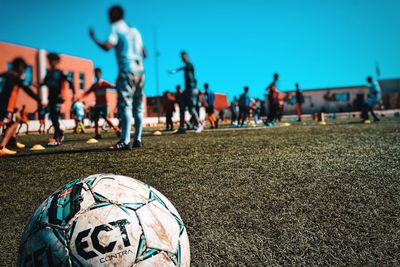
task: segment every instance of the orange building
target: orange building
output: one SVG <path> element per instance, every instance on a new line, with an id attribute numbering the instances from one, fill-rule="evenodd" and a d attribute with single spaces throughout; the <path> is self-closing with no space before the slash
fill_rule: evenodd
<path id="1" fill-rule="evenodd" d="M 25 77 L 25 84 L 39 84 L 44 78 L 49 67 L 47 60 L 47 51 L 40 49 L 36 49 L 18 45 L 2 42 L 0 42 L 0 74 L 10 69 L 12 60 L 17 57 L 22 57 L 27 62 L 28 66 Z M 61 59 L 59 66 L 60 69 L 65 72 L 74 85 L 75 89 L 75 94 L 78 96 L 92 85 L 94 76 L 93 70 L 94 66 L 92 60 L 66 55 L 60 55 Z M 22 105 L 26 105 L 30 120 L 36 118 L 37 103 L 29 97 L 26 93 L 21 90 L 18 97 L 17 106 L 19 109 Z M 61 110 L 64 118 L 69 120 L 72 101 L 72 93 L 70 90 L 68 93 L 67 99 L 63 105 Z M 116 92 L 111 90 L 108 92 L 109 108 L 111 117 L 116 107 L 117 98 Z M 84 100 L 88 106 L 94 105 L 94 96 L 90 95 Z M 40 92 L 42 99 L 47 99 L 46 90 L 40 90 Z M 32 87 L 33 91 L 38 93 L 37 88 Z"/>

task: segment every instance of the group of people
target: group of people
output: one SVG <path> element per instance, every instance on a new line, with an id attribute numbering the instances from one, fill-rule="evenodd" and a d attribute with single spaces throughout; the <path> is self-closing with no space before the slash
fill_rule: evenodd
<path id="1" fill-rule="evenodd" d="M 67 95 L 66 91 L 71 89 L 74 102 L 72 108 L 75 114 L 78 128 L 82 126 L 84 110 L 84 104 L 81 100 L 90 93 L 94 93 L 96 97 L 96 104 L 94 108 L 96 138 L 101 138 L 99 133 L 98 120 L 101 116 L 118 133 L 119 141 L 107 149 L 112 151 L 129 149 L 143 146 L 141 138 L 142 132 L 143 110 L 143 88 L 145 79 L 143 61 L 146 56 L 146 52 L 143 46 L 142 38 L 138 30 L 129 26 L 124 19 L 124 10 L 119 6 L 113 6 L 109 11 L 109 18 L 111 25 L 111 33 L 107 41 L 103 42 L 96 38 L 94 31 L 90 29 L 89 33 L 93 41 L 102 49 L 106 51 L 115 48 L 119 72 L 115 86 L 101 79 L 101 69 L 95 69 L 96 83 L 80 97 L 76 97 L 74 85 L 58 67 L 61 59 L 57 54 L 49 53 L 47 57 L 50 67 L 43 81 L 38 85 L 34 85 L 38 90 L 44 86 L 48 91 L 48 99 L 42 99 L 28 86 L 23 83 L 23 78 L 27 65 L 23 58 L 16 58 L 12 63 L 11 70 L 0 75 L 0 120 L 5 129 L 0 144 L 0 156 L 17 154 L 12 148 L 22 148 L 23 144 L 17 142 L 17 128 L 22 120 L 19 113 L 15 112 L 19 90 L 21 89 L 38 102 L 40 122 L 44 122 L 44 117 L 48 111 L 54 132 L 54 136 L 48 141 L 48 146 L 60 146 L 64 140 L 65 134 L 60 125 L 61 105 L 65 102 Z M 107 119 L 108 113 L 106 94 L 107 88 L 116 88 L 118 95 L 118 113 L 120 120 L 120 131 Z M 135 121 L 135 135 L 131 141 L 131 133 L 132 117 Z"/>
<path id="2" fill-rule="evenodd" d="M 118 135 L 119 141 L 107 149 L 113 151 L 142 147 L 143 107 L 145 74 L 143 62 L 147 55 L 145 50 L 140 32 L 136 29 L 131 27 L 125 22 L 123 9 L 119 6 L 113 6 L 109 11 L 109 18 L 111 25 L 111 33 L 107 41 L 101 41 L 97 39 L 94 30 L 90 29 L 89 34 L 96 45 L 105 51 L 115 49 L 119 72 L 115 85 L 101 79 L 101 68 L 94 69 L 96 80 L 94 84 L 79 97 L 75 95 L 74 85 L 63 71 L 59 69 L 60 56 L 54 53 L 49 53 L 47 57 L 50 67 L 44 79 L 37 85 L 32 85 L 38 89 L 45 87 L 48 91 L 48 99 L 43 99 L 24 83 L 23 79 L 27 64 L 23 58 L 14 58 L 10 70 L 0 75 L 0 127 L 4 128 L 3 135 L 0 142 L 0 156 L 17 154 L 13 149 L 24 148 L 23 144 L 17 141 L 17 127 L 28 123 L 26 107 L 19 111 L 16 107 L 18 94 L 21 89 L 38 102 L 38 110 L 40 125 L 39 131 L 45 131 L 45 117 L 48 112 L 54 131 L 53 137 L 48 141 L 48 146 L 59 146 L 64 142 L 65 134 L 60 126 L 61 106 L 65 102 L 68 90 L 72 90 L 73 100 L 72 109 L 75 113 L 76 123 L 76 131 L 83 131 L 84 105 L 83 99 L 91 93 L 95 94 L 96 104 L 93 108 L 93 118 L 95 125 L 95 139 L 101 139 L 98 122 L 101 117 Z M 173 74 L 183 71 L 184 77 L 184 89 L 177 85 L 175 94 L 167 92 L 162 96 L 167 118 L 166 130 L 174 130 L 172 117 L 177 103 L 180 115 L 178 133 L 184 134 L 188 128 L 198 133 L 203 132 L 204 126 L 200 120 L 199 113 L 201 105 L 206 108 L 207 118 L 212 128 L 217 128 L 219 120 L 223 119 L 226 109 L 219 110 L 218 119 L 215 115 L 215 93 L 205 84 L 203 94 L 197 87 L 195 69 L 186 52 L 182 52 L 181 56 L 184 66 L 169 72 Z M 245 126 L 251 112 L 256 123 L 267 113 L 266 125 L 273 125 L 282 118 L 284 101 L 283 94 L 278 91 L 279 74 L 274 74 L 272 83 L 267 87 L 268 95 L 268 110 L 266 112 L 262 100 L 252 100 L 249 95 L 249 87 L 245 87 L 243 93 L 231 103 L 230 108 L 232 119 L 232 123 L 238 126 Z M 370 88 L 369 96 L 363 107 L 362 116 L 364 121 L 368 120 L 368 113 L 371 113 L 375 121 L 380 121 L 372 109 L 380 101 L 381 91 L 378 82 L 368 77 Z M 118 106 L 119 127 L 115 126 L 108 118 L 108 107 L 106 89 L 115 88 L 118 95 Z M 301 106 L 304 101 L 304 97 L 296 83 L 296 109 L 299 121 L 301 121 Z M 131 140 L 132 119 L 134 119 L 135 132 Z M 185 114 L 188 109 L 191 116 L 190 120 L 185 121 Z M 200 94 L 204 96 L 201 101 Z"/>

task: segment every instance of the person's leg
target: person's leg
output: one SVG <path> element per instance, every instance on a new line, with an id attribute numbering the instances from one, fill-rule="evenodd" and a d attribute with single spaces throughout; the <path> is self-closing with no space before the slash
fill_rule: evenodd
<path id="1" fill-rule="evenodd" d="M 380 120 L 377 115 L 376 115 L 374 111 L 374 107 L 372 105 L 371 107 L 370 105 L 369 110 L 371 114 L 374 119 L 374 121 L 380 121 Z"/>
<path id="2" fill-rule="evenodd" d="M 245 125 L 245 121 L 247 125 L 247 121 L 249 114 L 249 108 L 247 108 L 244 110 L 243 119 L 242 125 Z"/>
<path id="3" fill-rule="evenodd" d="M 50 116 L 54 130 L 54 133 L 53 138 L 57 141 L 60 136 L 61 136 L 61 132 L 59 120 L 59 111 L 57 105 L 51 105 L 50 108 Z"/>
<path id="4" fill-rule="evenodd" d="M 117 82 L 118 98 L 118 111 L 120 115 L 121 123 L 121 130 L 120 143 L 125 145 L 129 145 L 131 140 L 130 135 L 131 128 L 132 124 L 132 108 L 133 86 L 133 77 L 128 74 L 121 73 L 118 78 Z M 128 80 L 132 78 L 132 81 Z"/>
<path id="5" fill-rule="evenodd" d="M 24 122 L 24 123 L 26 126 L 26 135 L 29 135 L 29 126 L 28 122 Z"/>
<path id="6" fill-rule="evenodd" d="M 18 129 L 16 131 L 16 135 L 19 135 L 19 133 L 22 127 L 22 122 L 20 123 L 18 123 Z"/>
<path id="7" fill-rule="evenodd" d="M 95 137 L 100 137 L 98 136 L 99 134 L 99 124 L 100 112 L 96 106 L 94 109 L 94 115 L 93 117 L 94 121 L 95 133 Z"/>
<path id="8" fill-rule="evenodd" d="M 109 126 L 111 128 L 116 132 L 119 132 L 118 126 L 117 128 L 108 117 L 104 116 L 103 118 L 105 121 Z"/>
<path id="9" fill-rule="evenodd" d="M 368 120 L 369 117 L 368 112 L 369 107 L 367 103 L 364 103 L 362 107 L 362 109 L 361 116 L 362 120 Z"/>
<path id="10" fill-rule="evenodd" d="M 137 143 L 141 143 L 142 141 L 143 119 L 143 94 L 140 92 L 134 95 L 133 106 L 133 115 L 135 122 L 135 127 L 134 142 Z"/>
<path id="11" fill-rule="evenodd" d="M 0 149 L 6 146 L 11 138 L 16 135 L 16 130 L 19 124 L 18 122 L 15 122 L 6 127 L 4 134 L 0 142 Z"/>
<path id="12" fill-rule="evenodd" d="M 300 103 L 296 103 L 296 109 L 298 120 L 301 121 L 301 115 L 302 117 L 301 111 L 301 107 Z"/>
<path id="13" fill-rule="evenodd" d="M 173 112 L 169 110 L 166 113 L 166 129 L 169 130 L 173 130 L 173 125 L 172 118 Z"/>

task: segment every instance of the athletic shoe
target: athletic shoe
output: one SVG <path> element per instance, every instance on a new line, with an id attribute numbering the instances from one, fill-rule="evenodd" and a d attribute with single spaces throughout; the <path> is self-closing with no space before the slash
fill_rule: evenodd
<path id="1" fill-rule="evenodd" d="M 108 148 L 108 151 L 115 151 L 130 150 L 132 147 L 131 143 L 127 144 L 126 144 L 122 142 L 118 142 L 117 144 L 113 145 Z"/>
<path id="2" fill-rule="evenodd" d="M 61 143 L 53 138 L 52 138 L 48 141 L 50 142 L 46 145 L 52 147 L 60 146 L 61 144 Z"/>
<path id="3" fill-rule="evenodd" d="M 182 128 L 180 127 L 177 132 L 177 134 L 185 134 L 186 133 L 186 129 L 184 128 Z"/>
<path id="4" fill-rule="evenodd" d="M 141 141 L 137 140 L 136 139 L 133 143 L 132 147 L 135 148 L 140 148 L 144 146 L 144 143 Z"/>
<path id="5" fill-rule="evenodd" d="M 196 128 L 195 133 L 201 133 L 204 129 L 205 128 L 201 125 L 199 125 L 197 129 Z"/>
<path id="6" fill-rule="evenodd" d="M 98 140 L 102 139 L 102 137 L 98 132 L 94 137 L 94 139 Z"/>
<path id="7" fill-rule="evenodd" d="M 374 119 L 374 122 L 378 122 L 382 121 L 378 118 L 379 119 Z"/>
<path id="8" fill-rule="evenodd" d="M 53 139 L 53 140 L 48 143 L 47 142 L 47 146 L 59 146 L 62 144 L 56 140 Z"/>
<path id="9" fill-rule="evenodd" d="M 0 157 L 3 156 L 9 156 L 14 155 L 18 152 L 11 150 L 10 150 L 5 147 L 4 147 L 0 149 Z"/>

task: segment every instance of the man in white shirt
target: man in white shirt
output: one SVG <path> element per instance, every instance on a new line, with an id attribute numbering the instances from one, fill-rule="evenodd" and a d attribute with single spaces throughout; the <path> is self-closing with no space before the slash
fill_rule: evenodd
<path id="1" fill-rule="evenodd" d="M 146 52 L 143 46 L 142 37 L 137 29 L 129 27 L 124 20 L 124 14 L 123 9 L 119 6 L 112 6 L 109 11 L 109 17 L 112 28 L 111 34 L 106 42 L 102 42 L 97 39 L 92 28 L 90 31 L 90 35 L 94 42 L 101 48 L 106 51 L 115 48 L 119 72 L 116 84 L 118 95 L 118 110 L 121 120 L 121 134 L 120 141 L 116 144 L 110 147 L 109 150 L 126 150 L 132 147 L 142 147 L 143 145 L 141 138 L 142 132 L 143 110 L 143 99 L 144 95 L 143 88 L 145 77 L 144 72 L 143 59 L 146 58 Z M 132 111 L 135 122 L 135 134 L 133 143 L 131 142 L 130 131 L 132 123 Z"/>

